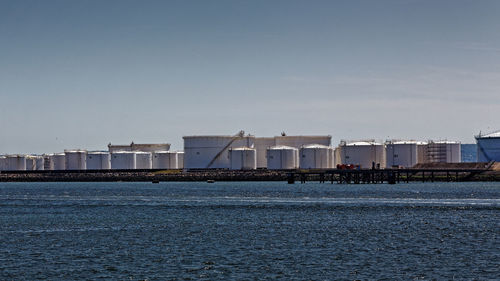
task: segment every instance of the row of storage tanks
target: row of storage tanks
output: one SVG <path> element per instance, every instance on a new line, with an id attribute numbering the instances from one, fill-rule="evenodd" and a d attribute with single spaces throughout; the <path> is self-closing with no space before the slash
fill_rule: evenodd
<path id="1" fill-rule="evenodd" d="M 184 136 L 185 169 L 227 168 L 236 170 L 243 169 L 256 169 L 260 168 L 275 169 L 321 169 L 334 168 L 338 164 L 358 165 L 363 168 L 380 167 L 412 167 L 419 163 L 436 163 L 440 162 L 453 163 L 461 162 L 461 151 L 459 142 L 447 141 L 430 141 L 426 142 L 412 141 L 388 141 L 384 143 L 379 143 L 372 140 L 368 141 L 342 141 L 336 149 L 331 146 L 331 136 L 279 136 L 267 138 L 241 136 Z"/>
<path id="2" fill-rule="evenodd" d="M 106 152 L 98 151 L 89 152 L 85 150 L 68 150 L 63 153 L 51 154 L 38 156 L 28 155 L 8 155 L 0 157 L 0 170 L 95 170 L 118 169 L 183 169 L 183 152 L 163 151 L 146 152 L 142 151 L 124 151 Z"/>
<path id="3" fill-rule="evenodd" d="M 273 169 L 323 169 L 334 168 L 339 164 L 358 165 L 362 168 L 381 167 L 411 167 L 418 163 L 448 162 L 452 163 L 461 161 L 460 143 L 448 141 L 430 141 L 426 142 L 410 141 L 389 141 L 382 143 L 373 140 L 365 141 L 341 141 L 337 148 L 331 147 L 331 136 L 292 136 L 258 137 L 241 133 L 234 136 L 184 136 L 184 151 L 176 152 L 170 151 L 170 144 L 150 144 L 108 145 L 108 151 L 67 150 L 63 153 L 52 154 L 40 156 L 18 155 L 0 156 L 0 170 L 91 170 L 116 169 L 218 169 L 249 170 L 262 168 Z"/>

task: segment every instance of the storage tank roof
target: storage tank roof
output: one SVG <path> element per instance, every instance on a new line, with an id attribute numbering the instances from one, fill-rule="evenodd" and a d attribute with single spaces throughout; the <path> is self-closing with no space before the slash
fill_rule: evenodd
<path id="1" fill-rule="evenodd" d="M 346 146 L 365 146 L 378 145 L 382 145 L 382 144 L 375 142 L 361 141 L 357 141 L 359 142 L 351 142 L 346 144 Z"/>
<path id="2" fill-rule="evenodd" d="M 331 135 L 287 135 L 285 136 L 274 136 L 277 138 L 331 138 Z"/>
<path id="3" fill-rule="evenodd" d="M 484 135 L 480 135 L 476 138 L 500 138 L 500 130 L 498 131 Z"/>
<path id="4" fill-rule="evenodd" d="M 190 138 L 230 138 L 239 137 L 244 138 L 248 137 L 255 138 L 255 136 L 251 135 L 238 136 L 232 135 L 192 135 L 190 136 L 183 136 L 183 139 Z"/>
<path id="5" fill-rule="evenodd" d="M 325 145 L 317 144 L 310 144 L 308 145 L 304 145 L 300 148 L 319 148 L 328 149 L 332 147 L 330 147 Z"/>
<path id="6" fill-rule="evenodd" d="M 267 148 L 270 150 L 297 150 L 296 148 L 288 146 L 280 145 L 276 146 L 274 146 Z"/>
<path id="7" fill-rule="evenodd" d="M 111 152 L 111 154 L 135 154 L 138 152 L 134 151 L 114 151 L 116 152 Z"/>
<path id="8" fill-rule="evenodd" d="M 251 151 L 255 151 L 255 149 L 254 148 L 244 147 L 235 147 L 237 148 L 233 148 L 230 150 L 241 151 L 247 151 L 247 150 Z"/>
<path id="9" fill-rule="evenodd" d="M 419 144 L 419 141 L 411 140 L 394 140 L 386 142 L 389 144 L 397 144 L 395 145 L 402 144 Z"/>
<path id="10" fill-rule="evenodd" d="M 445 140 L 441 141 L 434 141 L 431 143 L 440 144 L 460 144 L 460 142 L 456 141 L 450 141 Z"/>
<path id="11" fill-rule="evenodd" d="M 99 154 L 109 154 L 109 152 L 103 151 L 89 151 L 88 154 L 96 155 Z"/>

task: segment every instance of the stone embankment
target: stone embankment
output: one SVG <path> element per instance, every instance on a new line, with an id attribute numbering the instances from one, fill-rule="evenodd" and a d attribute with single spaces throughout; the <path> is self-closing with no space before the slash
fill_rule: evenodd
<path id="1" fill-rule="evenodd" d="M 287 172 L 278 170 L 256 170 L 242 171 L 222 170 L 197 170 L 193 171 L 171 170 L 119 170 L 97 171 L 24 171 L 0 172 L 0 182 L 110 182 L 127 181 L 131 182 L 180 181 L 205 181 L 209 180 L 218 181 L 286 181 L 287 177 Z"/>

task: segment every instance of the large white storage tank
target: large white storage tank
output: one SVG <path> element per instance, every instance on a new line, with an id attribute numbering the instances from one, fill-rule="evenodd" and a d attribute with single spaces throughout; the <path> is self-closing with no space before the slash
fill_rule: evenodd
<path id="1" fill-rule="evenodd" d="M 178 157 L 179 153 L 178 152 L 166 151 L 157 151 L 152 154 L 152 168 L 155 169 L 177 169 L 179 168 L 178 163 Z"/>
<path id="2" fill-rule="evenodd" d="M 385 149 L 384 145 L 373 140 L 365 141 L 348 142 L 342 141 L 339 146 L 340 150 L 340 159 L 342 164 L 360 165 L 361 168 L 371 168 L 374 163 L 376 166 L 385 167 Z"/>
<path id="3" fill-rule="evenodd" d="M 183 151 L 179 151 L 177 152 L 178 158 L 178 168 L 180 169 L 184 169 L 184 159 L 185 153 Z"/>
<path id="4" fill-rule="evenodd" d="M 43 156 L 35 156 L 35 170 L 43 170 L 45 169 L 45 165 L 44 158 Z"/>
<path id="5" fill-rule="evenodd" d="M 332 168 L 334 164 L 333 153 L 333 147 L 317 144 L 312 144 L 310 145 L 305 145 L 300 148 L 299 153 L 299 167 L 302 169 L 323 169 Z"/>
<path id="6" fill-rule="evenodd" d="M 85 150 L 65 150 L 66 164 L 66 170 L 85 170 L 86 168 L 86 157 L 87 151 Z"/>
<path id="7" fill-rule="evenodd" d="M 295 169 L 299 167 L 298 158 L 298 149 L 293 147 L 285 146 L 275 146 L 267 149 L 267 169 Z"/>
<path id="8" fill-rule="evenodd" d="M 256 150 L 256 156 L 257 168 L 266 168 L 267 166 L 267 156 L 266 158 L 267 149 L 270 147 L 276 146 L 276 144 L 275 137 L 256 137 L 254 141 L 254 147 Z"/>
<path id="9" fill-rule="evenodd" d="M 493 133 L 482 135 L 475 136 L 477 144 L 477 148 L 478 162 L 500 161 L 500 131 L 498 131 Z"/>
<path id="10" fill-rule="evenodd" d="M 135 152 L 136 156 L 136 169 L 151 169 L 152 167 L 152 156 L 151 152 Z"/>
<path id="11" fill-rule="evenodd" d="M 86 157 L 86 161 L 87 169 L 90 170 L 106 170 L 111 168 L 110 158 L 110 154 L 107 152 L 96 151 L 94 152 L 88 152 Z"/>
<path id="12" fill-rule="evenodd" d="M 229 153 L 230 159 L 230 169 L 235 170 L 252 170 L 257 168 L 257 156 L 256 149 L 245 147 L 240 148 L 236 148 L 230 149 Z"/>
<path id="13" fill-rule="evenodd" d="M 431 163 L 457 163 L 461 162 L 461 146 L 460 142 L 452 141 L 429 141 L 427 148 L 427 161 Z"/>
<path id="14" fill-rule="evenodd" d="M 6 165 L 5 170 L 13 171 L 26 170 L 26 156 L 22 155 L 7 155 L 6 158 Z"/>
<path id="15" fill-rule="evenodd" d="M 184 136 L 184 169 L 191 169 L 222 168 L 230 169 L 229 149 L 237 147 L 253 147 L 255 136 L 244 136 L 243 131 L 239 135 L 233 136 Z"/>
<path id="16" fill-rule="evenodd" d="M 125 151 L 119 151 L 111 153 L 111 169 L 136 169 L 136 156 L 135 152 Z"/>
<path id="17" fill-rule="evenodd" d="M 34 156 L 30 155 L 26 155 L 25 157 L 26 165 L 26 169 L 27 171 L 31 171 L 36 170 L 36 160 Z"/>
<path id="18" fill-rule="evenodd" d="M 57 153 L 52 155 L 53 166 L 53 170 L 65 170 L 66 168 L 66 157 L 64 153 Z"/>
<path id="19" fill-rule="evenodd" d="M 417 141 L 387 141 L 386 144 L 386 167 L 391 168 L 394 166 L 409 168 L 417 164 L 418 160 L 417 152 L 418 153 L 417 145 Z"/>

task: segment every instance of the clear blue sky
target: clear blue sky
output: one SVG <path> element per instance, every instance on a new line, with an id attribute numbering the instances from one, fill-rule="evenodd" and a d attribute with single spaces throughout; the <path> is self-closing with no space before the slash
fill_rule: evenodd
<path id="1" fill-rule="evenodd" d="M 236 1 L 105 1 L 50 1 L 0 0 L 0 153 L 50 153 L 72 148 L 105 149 L 108 143 L 170 142 L 174 149 L 182 149 L 182 136 L 197 134 L 232 134 L 242 129 L 259 136 L 273 136 L 285 131 L 289 134 L 331 134 L 335 145 L 342 139 L 373 138 L 449 139 L 472 143 L 474 133 L 500 128 L 500 1 L 471 0 L 303 1 Z"/>

